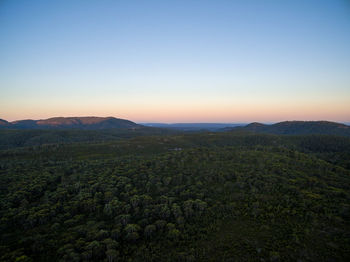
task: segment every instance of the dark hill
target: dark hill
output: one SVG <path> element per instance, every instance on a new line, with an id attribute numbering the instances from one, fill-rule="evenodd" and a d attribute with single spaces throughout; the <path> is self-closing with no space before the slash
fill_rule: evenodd
<path id="1" fill-rule="evenodd" d="M 259 130 L 260 129 L 265 127 L 265 125 L 261 123 L 255 122 L 252 123 L 247 125 L 247 126 L 245 127 L 251 131 Z"/>
<path id="2" fill-rule="evenodd" d="M 11 124 L 7 121 L 2 119 L 0 119 L 0 127 L 5 127 L 10 125 Z"/>
<path id="3" fill-rule="evenodd" d="M 350 136 L 350 126 L 345 125 L 340 123 L 325 121 L 285 121 L 275 124 L 269 125 L 258 123 L 251 123 L 244 127 L 240 127 L 231 129 L 232 130 L 242 130 L 255 132 L 262 133 L 279 134 L 288 135 L 299 135 L 316 134 L 333 135 Z"/>
<path id="4" fill-rule="evenodd" d="M 170 124 L 160 123 L 144 123 L 143 125 L 149 126 L 152 127 L 164 128 L 183 131 L 216 131 L 220 130 L 220 131 L 226 128 L 229 130 L 234 127 L 240 126 L 244 126 L 246 124 L 234 123 L 174 123 Z"/>
<path id="5" fill-rule="evenodd" d="M 10 128 L 19 129 L 35 129 L 37 127 L 36 122 L 36 120 L 20 120 L 18 121 L 10 122 Z"/>
<path id="6" fill-rule="evenodd" d="M 90 130 L 107 129 L 117 129 L 122 128 L 133 129 L 141 127 L 141 126 L 131 121 L 112 117 L 56 117 L 43 120 L 25 120 L 15 121 L 2 126 L 3 127 L 15 129 L 86 129 Z"/>

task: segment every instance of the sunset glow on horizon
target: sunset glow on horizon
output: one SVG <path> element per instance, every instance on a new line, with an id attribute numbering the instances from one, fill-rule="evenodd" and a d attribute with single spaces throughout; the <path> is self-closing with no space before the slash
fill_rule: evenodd
<path id="1" fill-rule="evenodd" d="M 324 120 L 350 123 L 350 3 L 344 0 L 304 1 L 139 1 L 14 1 L 4 0 L 0 4 L 0 118 L 10 121 L 25 119 L 41 119 L 60 116 L 111 116 L 138 122 L 164 122 L 168 123 L 191 122 L 242 123 L 255 122 L 276 122 L 288 120 Z"/>

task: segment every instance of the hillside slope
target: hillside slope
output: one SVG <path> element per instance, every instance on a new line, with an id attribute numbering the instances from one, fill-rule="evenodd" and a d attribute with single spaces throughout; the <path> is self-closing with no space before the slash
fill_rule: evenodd
<path id="1" fill-rule="evenodd" d="M 141 127 L 140 125 L 128 120 L 111 117 L 55 117 L 51 118 L 42 120 L 22 120 L 11 122 L 4 121 L 4 124 L 0 123 L 0 127 L 6 128 L 17 129 L 86 129 L 90 130 L 107 129 L 129 128 L 133 129 Z"/>
<path id="2" fill-rule="evenodd" d="M 278 134 L 289 135 L 295 135 L 318 134 L 331 135 L 350 136 L 350 126 L 345 125 L 340 123 L 325 121 L 284 121 L 276 124 L 268 125 L 260 123 L 251 123 L 244 127 L 238 127 L 229 129 L 232 130 L 240 130 L 256 132 L 261 133 Z"/>
<path id="3" fill-rule="evenodd" d="M 3 127 L 9 126 L 11 124 L 7 121 L 2 119 L 0 119 L 0 128 Z"/>

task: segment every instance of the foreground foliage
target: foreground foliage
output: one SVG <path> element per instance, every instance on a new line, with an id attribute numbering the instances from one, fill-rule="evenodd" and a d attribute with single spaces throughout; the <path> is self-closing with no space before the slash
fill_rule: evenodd
<path id="1" fill-rule="evenodd" d="M 246 134 L 211 133 L 163 137 L 145 137 L 102 144 L 53 145 L 0 151 L 0 236 L 0 261 L 234 261 L 345 261 L 350 259 L 350 175 L 347 159 L 350 150 L 347 138 L 325 137 L 286 137 Z"/>

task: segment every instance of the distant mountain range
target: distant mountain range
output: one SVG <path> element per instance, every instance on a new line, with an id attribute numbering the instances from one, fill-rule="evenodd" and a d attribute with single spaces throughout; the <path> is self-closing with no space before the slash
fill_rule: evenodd
<path id="1" fill-rule="evenodd" d="M 140 123 L 143 125 L 151 127 L 163 128 L 172 129 L 180 131 L 198 131 L 202 130 L 213 131 L 217 131 L 224 128 L 230 128 L 240 126 L 244 126 L 247 124 L 237 123 L 236 124 L 230 123 L 175 123 L 171 124 L 159 123 Z"/>
<path id="2" fill-rule="evenodd" d="M 248 131 L 260 133 L 276 134 L 283 135 L 299 135 L 316 134 L 335 135 L 346 136 L 350 136 L 350 126 L 343 124 L 334 122 L 324 121 L 286 121 L 273 124 L 269 125 L 260 123 L 252 123 L 243 127 L 225 128 L 221 130 L 224 131 L 236 130 L 244 131 Z"/>
<path id="3" fill-rule="evenodd" d="M 133 129 L 154 128 L 153 131 L 158 128 L 165 129 L 170 129 L 180 131 L 247 131 L 251 132 L 284 135 L 296 135 L 319 134 L 333 135 L 350 136 L 350 126 L 340 123 L 325 121 L 287 121 L 274 124 L 265 124 L 255 122 L 247 125 L 243 124 L 208 123 L 180 123 L 174 124 L 152 123 L 137 124 L 128 120 L 111 117 L 57 117 L 41 120 L 22 120 L 9 122 L 0 118 L 0 129 L 73 129 L 94 130 L 117 129 Z"/>
<path id="4" fill-rule="evenodd" d="M 142 126 L 128 120 L 111 117 L 56 117 L 43 120 L 22 120 L 11 122 L 5 121 L 7 120 L 0 119 L 0 128 L 15 129 L 84 129 L 88 130 L 111 129 L 117 129 L 121 128 L 134 129 L 142 127 Z"/>

